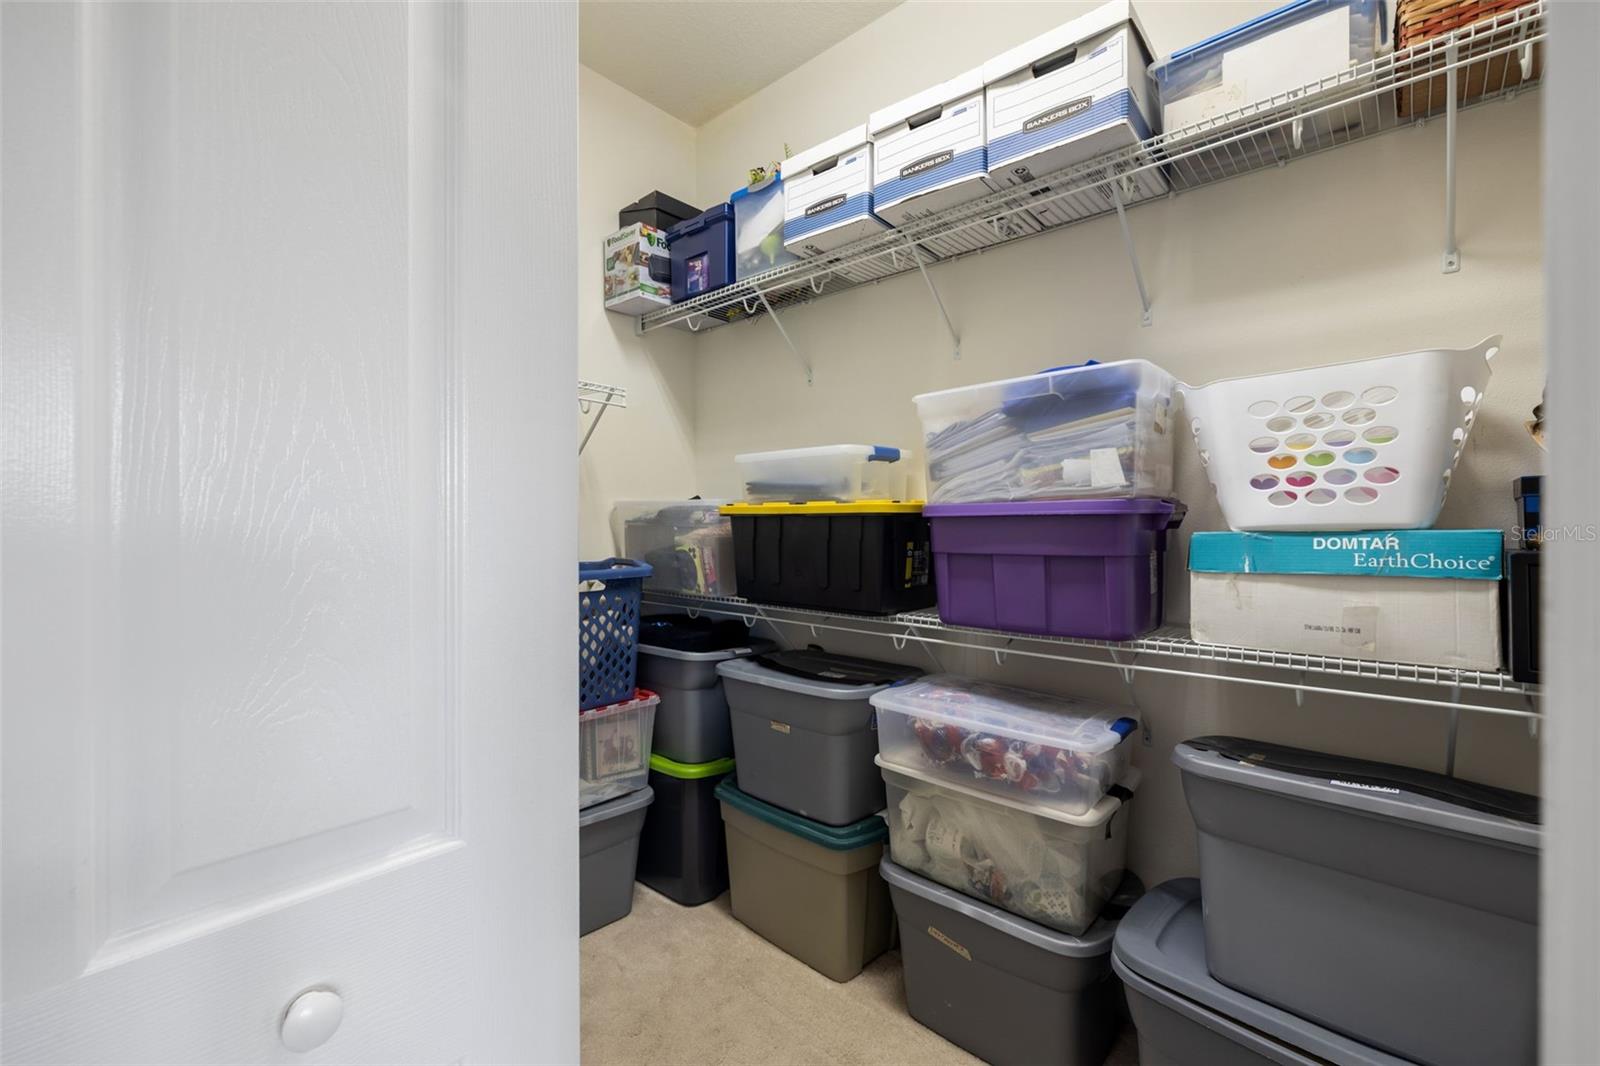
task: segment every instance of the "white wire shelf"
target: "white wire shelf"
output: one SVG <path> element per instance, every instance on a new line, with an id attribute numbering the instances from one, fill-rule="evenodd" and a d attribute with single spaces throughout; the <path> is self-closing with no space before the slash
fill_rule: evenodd
<path id="1" fill-rule="evenodd" d="M 648 590 L 643 594 L 647 604 L 740 619 L 750 625 L 759 622 L 889 639 L 898 649 L 908 643 L 971 650 L 995 655 L 997 662 L 1016 656 L 1121 670 L 1127 682 L 1137 673 L 1177 676 L 1293 691 L 1364 698 L 1454 710 L 1467 710 L 1534 719 L 1541 715 L 1532 703 L 1540 687 L 1516 681 L 1508 673 L 1385 661 L 1360 660 L 1197 643 L 1183 627 L 1169 626 L 1136 640 L 1121 642 L 1046 636 L 947 625 L 931 610 L 879 616 L 761 604 L 737 597 L 694 596 Z M 1372 686 L 1392 684 L 1430 686 L 1448 690 L 1449 698 L 1409 695 Z M 1215 670 L 1216 666 L 1294 672 L 1301 676 L 1287 681 Z M 1361 683 L 1334 688 L 1310 683 L 1310 676 L 1353 679 Z M 1188 661 L 1202 666 L 1154 665 L 1140 660 L 1147 656 Z M 1489 698 L 1508 697 L 1500 703 L 1463 702 L 1461 693 L 1480 693 Z M 1096 650 L 1104 657 L 1089 657 Z"/>
<path id="2" fill-rule="evenodd" d="M 1196 189 L 1442 116 L 1448 119 L 1445 272 L 1460 265 L 1454 242 L 1454 121 L 1457 111 L 1499 100 L 1537 86 L 1543 72 L 1536 46 L 1546 38 L 1546 0 L 1534 2 L 1273 98 L 1150 139 L 1092 161 L 990 195 L 827 253 L 771 270 L 704 295 L 643 315 L 637 327 L 641 333 L 669 326 L 697 331 L 763 316 L 865 284 L 1038 235 L 1040 226 L 1028 207 L 1049 203 L 1063 220 L 1045 233 L 1167 196 Z M 923 244 L 932 238 L 961 251 L 939 258 Z M 1134 270 L 1148 321 L 1149 303 L 1134 257 Z"/>
<path id="3" fill-rule="evenodd" d="M 594 413 L 579 444 L 580 456 L 589 442 L 606 410 L 613 407 L 627 408 L 627 395 L 625 387 L 600 383 L 579 379 L 577 383 L 578 389 L 578 405 L 581 414 L 587 416 Z"/>
<path id="4" fill-rule="evenodd" d="M 626 387 L 593 382 L 580 379 L 577 383 L 578 387 L 578 401 L 584 413 L 588 412 L 592 405 L 627 407 L 627 392 Z"/>

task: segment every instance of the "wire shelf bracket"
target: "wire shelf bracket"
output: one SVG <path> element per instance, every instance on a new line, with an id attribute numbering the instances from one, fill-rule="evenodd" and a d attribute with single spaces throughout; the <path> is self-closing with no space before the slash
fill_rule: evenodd
<path id="1" fill-rule="evenodd" d="M 761 306 L 776 327 L 782 338 L 803 370 L 808 387 L 814 384 L 813 369 L 793 341 L 768 299 L 766 291 L 758 287 L 755 291 Z M 753 315 L 753 309 L 747 305 L 747 311 Z"/>
<path id="2" fill-rule="evenodd" d="M 915 243 L 908 239 L 907 244 L 925 283 L 931 294 L 951 340 L 953 351 L 953 360 L 957 361 L 961 360 L 961 343 L 959 335 L 952 322 L 939 292 L 927 270 L 924 260 Z"/>
<path id="3" fill-rule="evenodd" d="M 578 403 L 580 414 L 587 416 L 593 411 L 593 416 L 580 442 L 579 449 L 580 456 L 593 436 L 605 412 L 612 407 L 627 408 L 627 396 L 625 387 L 603 384 L 579 379 L 578 384 Z"/>
<path id="4" fill-rule="evenodd" d="M 1147 327 L 1153 324 L 1152 307 L 1140 266 L 1135 245 L 1127 219 L 1127 215 L 1121 193 L 1118 189 L 1118 181 L 1114 180 L 1109 183 L 1111 196 L 1119 222 L 1121 232 L 1130 263 L 1141 306 L 1141 325 Z"/>
<path id="5" fill-rule="evenodd" d="M 1460 272 L 1461 260 L 1456 231 L 1457 133 L 1458 100 L 1457 95 L 1459 56 L 1459 46 L 1453 42 L 1446 49 L 1447 70 L 1446 75 L 1445 138 L 1444 247 L 1441 259 L 1441 273 L 1450 274 Z"/>

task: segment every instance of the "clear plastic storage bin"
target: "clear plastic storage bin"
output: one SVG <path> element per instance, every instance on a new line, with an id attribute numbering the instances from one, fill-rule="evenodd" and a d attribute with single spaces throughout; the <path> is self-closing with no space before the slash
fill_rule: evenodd
<path id="1" fill-rule="evenodd" d="M 612 511 L 612 532 L 622 555 L 648 563 L 654 569 L 644 582 L 644 588 L 683 593 L 723 596 L 737 595 L 731 525 L 718 511 L 724 500 L 676 500 L 672 501 L 618 501 Z"/>
<path id="2" fill-rule="evenodd" d="M 799 256 L 785 247 L 784 238 L 785 196 L 781 177 L 774 176 L 757 185 L 735 190 L 728 200 L 734 213 L 735 280 L 746 280 L 760 273 L 797 261 Z"/>
<path id="3" fill-rule="evenodd" d="M 928 774 L 935 778 L 1074 815 L 1082 815 L 1095 806 L 1129 766 L 1129 746 L 1123 741 L 1138 728 L 1135 714 L 1121 708 L 946 675 L 937 675 L 883 690 L 870 698 L 878 714 L 879 752 L 884 763 Z"/>
<path id="4" fill-rule="evenodd" d="M 583 809 L 647 787 L 655 713 L 659 700 L 657 694 L 637 688 L 633 699 L 584 712 L 579 717 L 580 787 L 579 809 Z"/>
<path id="5" fill-rule="evenodd" d="M 885 500 L 905 500 L 908 496 L 908 470 L 911 454 L 890 446 L 843 444 L 736 455 L 735 460 L 745 481 L 746 502 L 787 502 Z"/>
<path id="6" fill-rule="evenodd" d="M 1173 475 L 1171 405 L 1176 382 L 1167 372 L 1146 360 L 1056 368 L 1028 376 L 918 395 L 914 400 L 924 429 L 928 503 L 1000 502 L 1029 499 L 1164 497 L 1171 494 Z"/>
<path id="7" fill-rule="evenodd" d="M 877 760 L 885 781 L 891 858 L 899 866 L 974 898 L 1062 932 L 1079 936 L 1092 924 L 1121 881 L 1125 866 L 1127 817 L 1124 806 L 1138 782 L 1138 770 L 1130 768 L 1118 786 L 1085 814 L 1073 815 L 938 780 L 930 774 L 889 765 L 880 755 Z"/>
<path id="8" fill-rule="evenodd" d="M 1215 119 L 1244 106 L 1295 93 L 1347 72 L 1391 50 L 1392 0 L 1296 0 L 1179 51 L 1149 66 L 1158 87 L 1163 129 L 1169 134 L 1200 122 Z"/>

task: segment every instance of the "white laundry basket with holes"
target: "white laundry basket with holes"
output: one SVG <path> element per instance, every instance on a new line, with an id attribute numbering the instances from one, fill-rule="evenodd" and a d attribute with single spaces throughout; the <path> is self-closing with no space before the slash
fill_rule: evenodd
<path id="1" fill-rule="evenodd" d="M 1465 350 L 1432 349 L 1301 370 L 1216 381 L 1204 386 L 1179 386 L 1196 443 L 1228 524 L 1235 530 L 1345 530 L 1427 528 L 1435 522 L 1480 405 L 1501 340 L 1497 334 Z"/>

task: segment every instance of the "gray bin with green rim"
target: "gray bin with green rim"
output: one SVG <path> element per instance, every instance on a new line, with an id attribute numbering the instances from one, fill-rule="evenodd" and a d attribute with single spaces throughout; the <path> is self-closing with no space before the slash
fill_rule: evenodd
<path id="1" fill-rule="evenodd" d="M 848 981 L 889 947 L 893 924 L 888 892 L 878 872 L 888 828 L 876 814 L 844 828 L 824 825 L 755 799 L 726 779 L 715 788 L 726 830 L 732 912 L 737 919 L 765 939 L 834 981 Z"/>
<path id="2" fill-rule="evenodd" d="M 777 647 L 770 641 L 751 637 L 747 629 L 736 621 L 696 625 L 705 619 L 690 620 L 685 616 L 648 616 L 641 625 L 638 664 L 639 685 L 660 695 L 661 701 L 656 712 L 652 750 L 677 763 L 696 764 L 734 756 L 734 750 L 728 704 L 717 666 L 721 662 L 768 652 Z"/>
<path id="3" fill-rule="evenodd" d="M 1319 1066 L 1328 1062 L 1345 1066 L 1408 1066 L 1406 1062 L 1224 985 L 1208 972 L 1200 882 L 1192 878 L 1169 881 L 1148 893 L 1129 910 L 1115 933 L 1112 965 L 1123 986 L 1138 1034 L 1140 1066 Z"/>
<path id="4" fill-rule="evenodd" d="M 683 764 L 652 754 L 648 779 L 655 795 L 641 835 L 637 880 L 682 905 L 696 907 L 721 895 L 728 888 L 728 867 L 722 820 L 714 789 L 719 782 L 734 771 L 734 759 L 725 759 L 699 764 Z"/>
<path id="5" fill-rule="evenodd" d="M 1198 833 L 1207 961 L 1211 974 L 1227 985 L 1361 1042 L 1411 1060 L 1440 1065 L 1529 1063 L 1537 1059 L 1538 881 L 1540 838 L 1537 798 L 1424 771 L 1229 737 L 1204 737 L 1182 743 L 1173 750 Z"/>
<path id="6" fill-rule="evenodd" d="M 653 796 L 652 789 L 646 787 L 641 790 L 581 811 L 579 817 L 580 854 L 580 937 L 627 916 L 631 910 L 640 836 Z"/>
<path id="7" fill-rule="evenodd" d="M 886 857 L 879 867 L 891 893 L 898 921 L 907 1000 L 913 1019 L 995 1066 L 1045 1064 L 1098 1064 L 1105 1060 L 1122 1024 L 1121 993 L 1110 963 L 1115 921 L 1102 916 L 1081 936 L 1070 936 L 974 900 L 902 868 Z"/>
<path id="8" fill-rule="evenodd" d="M 874 762 L 878 749 L 875 712 L 870 697 L 897 682 L 920 676 L 923 671 L 900 665 L 836 655 L 814 648 L 733 660 L 717 665 L 727 691 L 741 790 L 748 795 L 831 826 L 848 826 L 884 808 L 884 784 Z"/>

